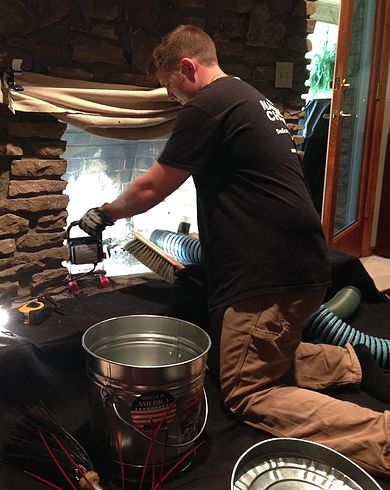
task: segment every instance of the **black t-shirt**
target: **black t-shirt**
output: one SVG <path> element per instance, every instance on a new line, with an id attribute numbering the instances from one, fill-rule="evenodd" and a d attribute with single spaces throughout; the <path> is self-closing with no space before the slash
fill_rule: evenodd
<path id="1" fill-rule="evenodd" d="M 327 249 L 318 215 L 311 201 L 294 144 L 281 114 L 271 102 L 247 83 L 234 77 L 225 77 L 216 80 L 199 91 L 179 112 L 173 132 L 158 161 L 164 164 L 192 172 L 197 192 L 198 223 L 200 240 L 208 278 L 209 308 L 213 309 L 246 297 L 295 288 L 329 285 L 330 273 Z"/>

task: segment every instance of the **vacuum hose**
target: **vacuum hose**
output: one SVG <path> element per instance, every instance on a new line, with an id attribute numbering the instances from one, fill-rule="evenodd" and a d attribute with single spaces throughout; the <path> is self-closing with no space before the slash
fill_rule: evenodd
<path id="1" fill-rule="evenodd" d="M 343 320 L 346 321 L 350 320 L 355 314 L 360 306 L 361 300 L 361 292 L 356 287 L 352 286 L 346 286 L 340 290 L 329 300 L 323 305 L 326 309 Z"/>
<path id="2" fill-rule="evenodd" d="M 348 286 L 339 291 L 331 300 L 321 306 L 313 315 L 305 332 L 311 339 L 315 338 L 325 343 L 342 346 L 348 343 L 352 345 L 363 344 L 370 349 L 377 363 L 384 369 L 390 369 L 390 340 L 368 335 L 356 329 L 346 322 L 344 319 L 351 317 L 359 305 L 360 301 L 360 291 L 352 286 Z"/>
<path id="3" fill-rule="evenodd" d="M 347 286 L 339 291 L 335 296 L 321 306 L 313 315 L 305 331 L 305 335 L 312 339 L 317 339 L 325 343 L 342 346 L 348 343 L 352 345 L 365 344 L 371 351 L 378 364 L 385 369 L 390 369 L 390 339 L 385 339 L 368 335 L 356 329 L 347 323 L 357 311 L 361 300 L 361 292 L 353 286 Z M 196 238 L 166 230 L 155 229 L 151 234 L 150 240 L 171 256 L 185 265 L 203 265 L 200 242 Z"/>
<path id="4" fill-rule="evenodd" d="M 155 229 L 150 236 L 150 241 L 155 244 L 172 257 L 180 262 L 184 265 L 203 265 L 203 261 L 200 243 L 198 239 L 190 236 L 173 232 L 167 230 Z"/>

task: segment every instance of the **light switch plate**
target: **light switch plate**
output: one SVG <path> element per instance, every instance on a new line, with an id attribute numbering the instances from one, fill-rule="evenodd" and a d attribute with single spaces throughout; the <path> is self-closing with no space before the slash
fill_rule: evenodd
<path id="1" fill-rule="evenodd" d="M 291 88 L 293 83 L 293 72 L 294 64 L 291 62 L 276 62 L 275 75 L 275 87 L 280 88 Z"/>

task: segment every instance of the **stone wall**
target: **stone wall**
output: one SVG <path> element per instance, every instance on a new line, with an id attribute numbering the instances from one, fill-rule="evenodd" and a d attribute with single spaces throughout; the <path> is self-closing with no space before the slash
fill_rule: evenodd
<path id="1" fill-rule="evenodd" d="M 216 42 L 222 67 L 227 72 L 239 76 L 252 84 L 273 101 L 288 109 L 298 109 L 302 105 L 301 94 L 307 92 L 303 82 L 309 77 L 306 69 L 307 33 L 312 31 L 313 23 L 308 17 L 314 10 L 315 2 L 299 0 L 65 0 L 1 0 L 0 5 L 0 52 L 6 52 L 13 58 L 23 59 L 23 69 L 61 77 L 117 83 L 127 83 L 154 87 L 158 80 L 148 75 L 150 56 L 153 48 L 162 35 L 179 23 L 191 23 L 199 25 L 207 31 Z M 288 89 L 274 88 L 276 61 L 293 62 L 294 66 L 293 87 Z"/>
<path id="2" fill-rule="evenodd" d="M 60 140 L 66 126 L 47 115 L 29 114 L 7 115 L 3 115 L 0 130 L 1 137 L 0 150 L 0 298 L 27 297 L 35 294 L 45 288 L 59 283 L 66 277 L 67 271 L 61 264 L 67 256 L 67 250 L 63 243 L 65 236 L 64 228 L 66 224 L 68 197 L 62 193 L 67 183 L 60 178 L 66 172 L 66 161 L 60 158 L 65 149 L 65 142 Z"/>
<path id="3" fill-rule="evenodd" d="M 315 2 L 300 0 L 29 0 L 1 0 L 0 5 L 0 52 L 23 60 L 22 69 L 54 76 L 111 83 L 125 83 L 152 87 L 157 85 L 157 80 L 148 73 L 151 51 L 161 36 L 180 23 L 200 24 L 216 41 L 221 66 L 227 72 L 239 76 L 257 88 L 274 101 L 284 115 L 291 131 L 296 133 L 303 103 L 300 95 L 307 91 L 304 83 L 308 76 L 305 54 L 309 49 L 307 35 L 314 27 L 308 16 L 314 12 Z M 34 294 L 51 283 L 61 282 L 67 271 L 60 265 L 67 253 L 62 243 L 66 217 L 67 197 L 61 193 L 66 184 L 60 177 L 66 172 L 66 162 L 60 158 L 67 142 L 61 140 L 65 125 L 43 115 L 12 114 L 5 111 L 0 116 L 0 299 Z M 275 65 L 277 61 L 294 63 L 292 88 L 275 88 Z"/>

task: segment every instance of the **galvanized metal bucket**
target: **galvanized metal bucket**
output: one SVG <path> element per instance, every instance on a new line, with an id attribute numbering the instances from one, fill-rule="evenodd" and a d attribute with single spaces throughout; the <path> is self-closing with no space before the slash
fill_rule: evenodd
<path id="1" fill-rule="evenodd" d="M 321 444 L 310 441 L 293 438 L 276 438 L 263 441 L 254 445 L 241 455 L 234 467 L 231 478 L 231 490 L 257 490 L 276 489 L 284 490 L 288 488 L 300 490 L 325 488 L 331 490 L 341 489 L 346 490 L 382 490 L 372 477 L 356 464 L 338 452 Z"/>
<path id="2" fill-rule="evenodd" d="M 119 472 L 118 465 L 126 469 L 126 479 L 135 480 L 145 468 L 155 471 L 170 467 L 192 448 L 204 429 L 207 418 L 207 400 L 204 393 L 204 378 L 207 354 L 210 348 L 211 340 L 207 333 L 192 323 L 171 317 L 148 315 L 133 315 L 109 319 L 94 325 L 85 332 L 82 338 L 82 345 L 87 353 L 87 374 L 91 380 L 91 391 L 90 414 L 92 432 L 115 471 Z"/>

